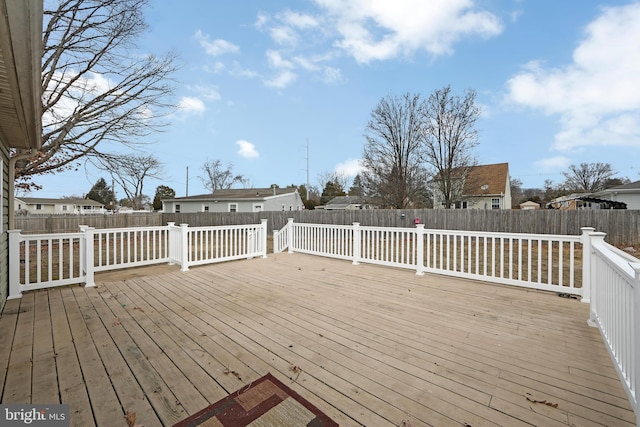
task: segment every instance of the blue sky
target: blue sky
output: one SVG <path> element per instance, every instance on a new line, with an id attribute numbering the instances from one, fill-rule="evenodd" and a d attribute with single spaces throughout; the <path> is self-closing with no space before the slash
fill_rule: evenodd
<path id="1" fill-rule="evenodd" d="M 306 183 L 307 179 L 307 143 L 309 147 L 309 177 L 312 185 L 320 186 L 319 176 L 334 171 L 354 176 L 364 144 L 363 132 L 371 111 L 383 97 L 411 92 L 427 97 L 432 91 L 449 84 L 456 93 L 475 88 L 483 113 L 477 127 L 481 137 L 476 152 L 480 164 L 508 162 L 511 177 L 522 181 L 524 188 L 541 187 L 547 178 L 559 184 L 570 164 L 609 162 L 620 177 L 640 180 L 640 1 L 588 0 L 393 0 L 246 0 L 235 2 L 192 0 L 178 3 L 170 0 L 152 0 L 147 11 L 149 30 L 139 43 L 140 51 L 155 53 L 178 50 L 182 67 L 177 75 L 176 102 L 180 108 L 170 117 L 168 129 L 152 137 L 145 149 L 156 154 L 165 166 L 165 179 L 145 182 L 145 193 L 153 198 L 157 184 L 170 185 L 180 197 L 186 194 L 188 166 L 190 196 L 206 192 L 199 178 L 204 161 L 219 159 L 247 178 L 252 187 Z M 84 195 L 103 174 L 88 167 L 38 179 L 44 188 L 29 195 L 33 197 Z"/>

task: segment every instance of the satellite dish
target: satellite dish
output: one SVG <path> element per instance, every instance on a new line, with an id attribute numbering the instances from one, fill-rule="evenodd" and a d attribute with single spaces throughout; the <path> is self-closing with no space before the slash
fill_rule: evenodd
<path id="1" fill-rule="evenodd" d="M 481 188 L 484 192 L 485 191 L 490 187 L 486 184 L 485 184 L 481 186 Z"/>

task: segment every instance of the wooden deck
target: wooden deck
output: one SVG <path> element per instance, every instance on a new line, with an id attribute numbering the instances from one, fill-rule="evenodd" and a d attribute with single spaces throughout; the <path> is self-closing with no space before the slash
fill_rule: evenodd
<path id="1" fill-rule="evenodd" d="M 588 305 L 553 294 L 432 275 L 416 276 L 413 272 L 294 254 L 280 254 L 258 259 L 194 268 L 184 274 L 175 266 L 161 274 L 146 275 L 133 271 L 98 278 L 98 288 L 69 287 L 26 293 L 21 300 L 8 301 L 0 319 L 1 403 L 69 403 L 72 426 L 126 426 L 124 412 L 136 413 L 136 425 L 170 425 L 270 372 L 297 391 L 342 425 L 397 426 L 408 420 L 413 427 L 425 425 L 444 426 L 634 426 L 635 417 L 597 330 L 587 326 Z"/>

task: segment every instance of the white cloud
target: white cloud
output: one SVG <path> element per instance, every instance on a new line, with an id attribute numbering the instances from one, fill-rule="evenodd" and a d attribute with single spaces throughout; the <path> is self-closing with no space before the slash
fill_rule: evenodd
<path id="1" fill-rule="evenodd" d="M 549 115 L 558 115 L 562 130 L 556 134 L 553 148 L 562 151 L 572 151 L 586 146 L 605 145 L 640 146 L 640 92 L 634 89 L 640 86 L 640 35 L 640 2 L 635 2 L 626 6 L 604 9 L 601 15 L 585 28 L 585 37 L 574 51 L 572 64 L 557 68 L 545 68 L 542 63 L 534 61 L 526 65 L 522 72 L 511 78 L 507 83 L 510 101 L 522 105 L 541 110 Z"/>
<path id="2" fill-rule="evenodd" d="M 533 164 L 543 172 L 553 171 L 559 169 L 564 169 L 571 164 L 571 159 L 563 156 L 558 156 L 539 160 Z"/>
<path id="3" fill-rule="evenodd" d="M 255 71 L 250 69 L 244 68 L 239 63 L 234 61 L 232 69 L 230 71 L 230 75 L 237 77 L 250 78 L 255 78 L 260 76 L 260 74 L 259 73 Z"/>
<path id="4" fill-rule="evenodd" d="M 312 14 L 288 10 L 272 15 L 262 13 L 258 15 L 255 26 L 258 30 L 266 32 L 280 49 L 266 51 L 269 66 L 278 70 L 289 70 L 265 82 L 266 86 L 282 88 L 296 80 L 298 70 L 315 74 L 319 80 L 329 84 L 343 83 L 345 79 L 340 69 L 327 63 L 344 54 L 354 57 L 358 62 L 365 63 L 376 60 L 387 60 L 424 51 L 434 56 L 451 53 L 456 42 L 464 37 L 491 37 L 502 33 L 503 27 L 498 17 L 475 6 L 473 0 L 426 1 L 422 0 L 396 0 L 392 2 L 385 0 L 314 0 L 318 13 Z"/>
<path id="5" fill-rule="evenodd" d="M 219 92 L 218 87 L 214 86 L 200 85 L 188 85 L 187 88 L 192 91 L 197 92 L 199 97 L 212 101 L 218 101 L 222 99 L 222 98 Z"/>
<path id="6" fill-rule="evenodd" d="M 232 43 L 222 39 L 218 39 L 211 41 L 208 35 L 201 32 L 201 30 L 196 30 L 195 37 L 208 55 L 213 56 L 217 56 L 228 53 L 235 53 L 239 51 L 239 47 Z"/>
<path id="7" fill-rule="evenodd" d="M 318 20 L 313 16 L 292 11 L 285 11 L 282 16 L 283 21 L 293 27 L 301 29 L 315 29 L 319 24 Z"/>
<path id="8" fill-rule="evenodd" d="M 293 62 L 283 59 L 280 52 L 272 50 L 268 50 L 266 53 L 267 59 L 270 67 L 277 69 L 290 69 L 294 68 Z"/>
<path id="9" fill-rule="evenodd" d="M 238 153 L 241 157 L 246 158 L 258 158 L 260 153 L 255 149 L 255 145 L 245 140 L 239 140 L 235 143 L 240 147 Z"/>
<path id="10" fill-rule="evenodd" d="M 485 38 L 500 34 L 503 29 L 502 24 L 496 16 L 488 12 L 474 8 L 473 2 L 466 0 L 453 0 L 440 2 L 417 0 L 396 0 L 392 2 L 385 0 L 355 0 L 347 2 L 343 0 L 315 0 L 316 4 L 325 12 L 330 26 L 335 27 L 340 37 L 334 44 L 355 58 L 358 62 L 365 63 L 375 60 L 387 60 L 403 55 L 410 55 L 419 51 L 425 51 L 436 56 L 453 52 L 454 43 L 463 37 L 478 36 Z"/>
<path id="11" fill-rule="evenodd" d="M 202 114 L 207 109 L 203 101 L 196 97 L 182 97 L 178 104 L 178 109 L 187 113 Z"/>
<path id="12" fill-rule="evenodd" d="M 325 67 L 322 74 L 322 79 L 324 83 L 331 84 L 343 84 L 346 80 L 342 73 L 340 69 L 335 68 L 331 67 Z"/>
<path id="13" fill-rule="evenodd" d="M 334 167 L 334 171 L 339 175 L 347 176 L 349 177 L 353 177 L 362 172 L 364 168 L 361 163 L 360 159 L 349 159 L 345 161 L 340 163 L 339 163 Z"/>
<path id="14" fill-rule="evenodd" d="M 286 87 L 292 83 L 297 79 L 297 75 L 291 71 L 287 70 L 282 71 L 272 79 L 265 80 L 264 83 L 267 87 L 271 87 L 281 89 Z"/>
<path id="15" fill-rule="evenodd" d="M 58 83 L 70 84 L 68 91 L 60 99 L 53 108 L 44 113 L 42 119 L 44 126 L 56 126 L 75 113 L 80 106 L 85 104 L 87 98 L 103 94 L 117 87 L 117 83 L 100 74 L 91 72 L 78 76 L 78 73 L 74 71 L 68 71 L 63 74 L 59 72 L 55 73 L 50 83 L 50 88 L 44 89 L 44 98 L 49 97 Z M 144 104 L 141 104 L 134 108 L 139 120 L 147 120 L 153 117 L 153 110 Z M 117 91 L 111 95 L 116 96 L 121 95 L 121 91 Z"/>

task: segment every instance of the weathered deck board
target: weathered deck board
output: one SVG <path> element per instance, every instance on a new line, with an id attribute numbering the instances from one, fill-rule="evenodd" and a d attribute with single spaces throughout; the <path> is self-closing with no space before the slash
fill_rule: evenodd
<path id="1" fill-rule="evenodd" d="M 141 276 L 135 272 L 98 276 L 99 288 L 69 287 L 25 294 L 21 301 L 8 301 L 0 320 L 1 402 L 61 402 L 71 404 L 72 425 L 126 426 L 125 411 L 136 412 L 137 423 L 149 426 L 170 425 L 269 372 L 280 378 L 342 425 L 396 426 L 406 419 L 414 426 L 512 426 L 527 425 L 634 426 L 636 420 L 597 330 L 587 327 L 588 305 L 548 293 L 431 275 L 417 276 L 412 272 L 301 255 L 279 254 L 268 258 L 233 262 L 191 269 L 188 273 L 163 268 L 162 275 Z M 559 404 L 554 408 L 535 400 Z"/>

